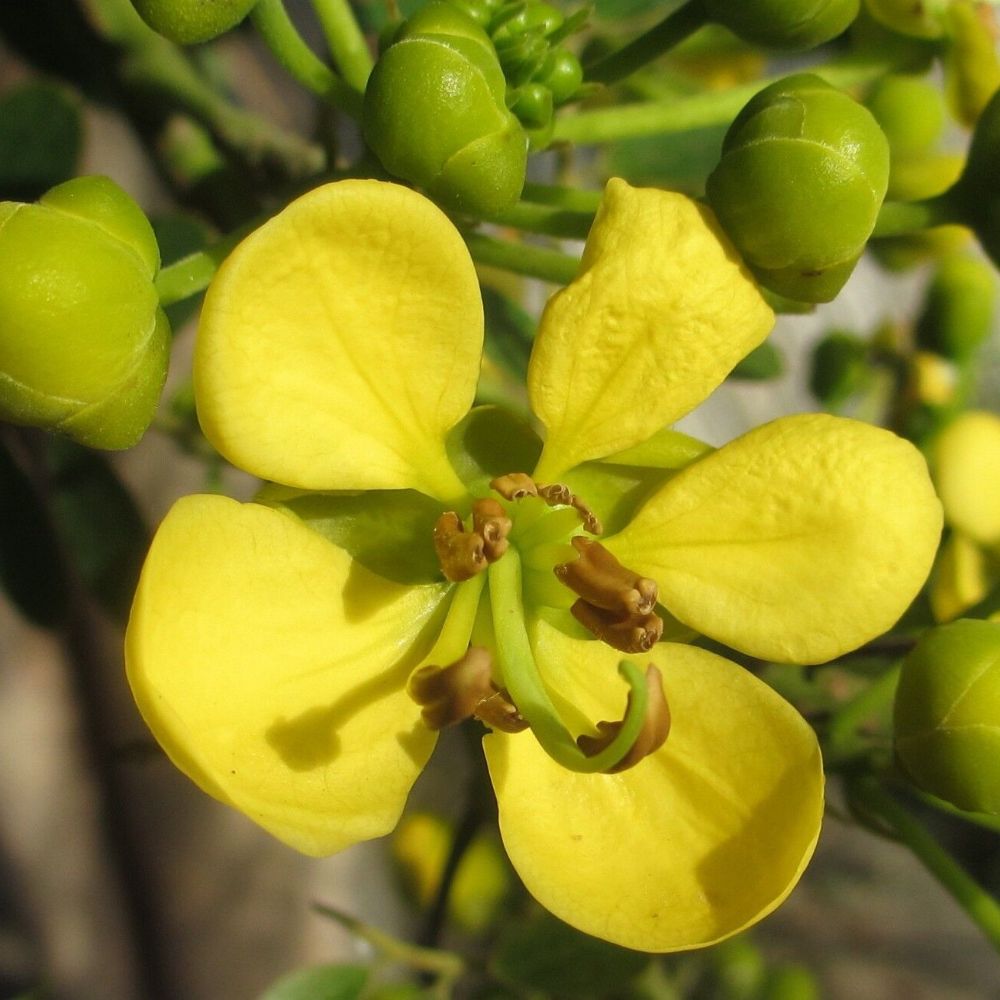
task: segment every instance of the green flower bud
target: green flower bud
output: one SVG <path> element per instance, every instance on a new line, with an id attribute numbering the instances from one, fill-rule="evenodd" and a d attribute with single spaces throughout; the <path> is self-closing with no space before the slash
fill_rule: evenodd
<path id="1" fill-rule="evenodd" d="M 888 184 L 889 152 L 887 141 L 869 111 L 842 92 L 810 74 L 799 74 L 774 83 L 754 96 L 735 119 L 724 139 L 721 160 L 707 181 L 707 196 L 720 222 L 760 282 L 777 293 L 798 301 L 819 302 L 831 300 L 848 278 L 873 229 Z"/>
<path id="2" fill-rule="evenodd" d="M 554 104 L 558 106 L 573 98 L 583 83 L 583 71 L 579 59 L 568 50 L 558 49 L 550 52 L 542 66 L 536 80 L 551 91 Z"/>
<path id="3" fill-rule="evenodd" d="M 565 19 L 559 10 L 545 2 L 532 2 L 520 8 L 512 8 L 510 14 L 501 14 L 499 18 L 494 18 L 494 26 L 491 31 L 492 38 L 498 47 L 506 41 L 527 34 L 536 34 L 543 37 L 547 36 L 561 27 Z"/>
<path id="4" fill-rule="evenodd" d="M 912 0 L 866 0 L 866 5 L 873 18 L 885 27 L 905 35 L 922 38 L 940 38 L 945 32 L 945 16 L 951 0 L 921 0 L 917 3 Z"/>
<path id="5" fill-rule="evenodd" d="M 220 35 L 234 27 L 245 17 L 256 4 L 257 0 L 132 0 L 135 8 L 146 23 L 160 34 L 179 44 L 193 44 L 207 41 Z"/>
<path id="6" fill-rule="evenodd" d="M 512 94 L 513 100 L 511 110 L 528 129 L 546 129 L 552 121 L 553 115 L 553 96 L 550 90 L 539 83 L 530 83 L 520 88 Z"/>
<path id="7" fill-rule="evenodd" d="M 954 0 L 946 13 L 949 42 L 944 61 L 946 95 L 955 117 L 968 127 L 973 127 L 990 99 L 1000 86 L 1000 57 L 997 52 L 995 39 L 997 27 L 992 10 L 981 4 L 974 4 L 968 0 Z"/>
<path id="8" fill-rule="evenodd" d="M 446 208 L 478 214 L 495 214 L 515 203 L 524 185 L 528 140 L 518 120 L 505 106 L 506 81 L 491 40 L 472 18 L 447 3 L 434 0 L 401 27 L 392 45 L 380 57 L 367 84 L 363 114 L 363 129 L 366 140 L 389 173 L 421 186 Z"/>
<path id="9" fill-rule="evenodd" d="M 958 361 L 966 360 L 991 333 L 996 297 L 996 279 L 993 269 L 980 259 L 969 256 L 955 256 L 944 261 L 937 271 L 928 289 L 925 305 L 916 327 L 917 341 L 920 347 Z"/>
<path id="10" fill-rule="evenodd" d="M 712 21 L 723 25 L 743 40 L 767 48 L 790 50 L 811 49 L 838 36 L 847 28 L 858 14 L 860 0 L 729 0 L 704 0 Z"/>
<path id="11" fill-rule="evenodd" d="M 1000 624 L 987 621 L 964 619 L 927 631 L 904 662 L 894 705 L 896 755 L 909 776 L 918 786 L 962 809 L 1000 814 Z"/>
<path id="12" fill-rule="evenodd" d="M 829 408 L 835 408 L 851 396 L 863 389 L 870 382 L 871 370 L 867 361 L 867 346 L 859 337 L 847 332 L 831 331 L 817 345 L 813 354 L 810 388 L 814 395 Z"/>
<path id="13" fill-rule="evenodd" d="M 88 177 L 72 180 L 50 190 L 36 205 L 0 202 L 0 419 L 59 431 L 92 448 L 127 449 L 138 440 L 152 418 L 166 374 L 170 330 L 152 281 L 159 267 L 159 251 L 150 225 L 134 201 L 107 177 Z"/>
<path id="14" fill-rule="evenodd" d="M 872 90 L 865 103 L 886 135 L 893 158 L 919 155 L 930 149 L 940 137 L 945 123 L 945 107 L 941 92 L 924 77 L 907 74 L 886 75 Z"/>

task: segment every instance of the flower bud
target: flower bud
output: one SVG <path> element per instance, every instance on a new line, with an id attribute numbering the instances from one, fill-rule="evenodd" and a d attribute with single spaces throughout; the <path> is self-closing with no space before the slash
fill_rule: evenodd
<path id="1" fill-rule="evenodd" d="M 723 25 L 743 40 L 767 48 L 790 50 L 811 49 L 838 36 L 847 28 L 858 14 L 860 0 L 739 0 L 704 0 L 712 21 Z"/>
<path id="2" fill-rule="evenodd" d="M 220 35 L 236 26 L 256 4 L 257 0 L 157 0 L 132 0 L 135 8 L 146 23 L 160 34 L 179 44 L 193 44 L 207 41 Z"/>
<path id="3" fill-rule="evenodd" d="M 512 205 L 520 195 L 526 172 L 527 140 L 523 127 L 505 105 L 506 81 L 491 40 L 471 17 L 447 3 L 433 0 L 403 25 L 390 46 L 380 57 L 369 80 L 364 100 L 363 129 L 367 141 L 388 172 L 421 186 L 447 209 L 492 215 Z"/>
<path id="4" fill-rule="evenodd" d="M 904 662 L 895 701 L 895 746 L 898 759 L 912 780 L 920 787 L 964 810 L 1000 813 L 1000 624 L 978 620 L 964 619 L 927 631 Z"/>
<path id="5" fill-rule="evenodd" d="M 1000 546 L 1000 417 L 991 412 L 970 410 L 955 418 L 935 439 L 930 456 L 932 473 L 948 524 L 979 544 L 987 546 Z"/>
<path id="6" fill-rule="evenodd" d="M 871 380 L 871 369 L 867 361 L 868 348 L 864 341 L 849 332 L 831 331 L 817 345 L 813 354 L 810 388 L 814 395 L 829 408 L 835 409 L 848 398 L 863 389 Z"/>
<path id="7" fill-rule="evenodd" d="M 725 136 L 721 160 L 707 181 L 707 196 L 722 225 L 760 282 L 773 291 L 798 301 L 817 302 L 832 300 L 849 276 L 872 231 L 888 185 L 889 145 L 870 112 L 845 94 L 811 74 L 798 74 L 772 84 L 753 97 L 738 115 Z"/>
<path id="8" fill-rule="evenodd" d="M 928 289 L 924 307 L 916 326 L 917 343 L 921 347 L 957 361 L 968 359 L 978 346 L 984 342 L 991 333 L 996 298 L 996 277 L 992 268 L 979 258 L 961 255 L 946 259 L 938 269 Z"/>
<path id="9" fill-rule="evenodd" d="M 945 110 L 943 98 L 939 90 L 924 77 L 910 74 L 893 74 L 883 77 L 873 88 L 864 102 L 887 137 L 893 158 L 914 156 L 925 152 L 933 146 L 941 135 L 945 122 Z"/>
<path id="10" fill-rule="evenodd" d="M 949 44 L 944 57 L 945 91 L 953 113 L 957 119 L 968 127 L 973 127 L 987 103 L 1000 86 L 1000 57 L 997 52 L 998 29 L 992 10 L 983 4 L 975 4 L 968 0 L 953 0 L 947 12 Z"/>
<path id="11" fill-rule="evenodd" d="M 905 35 L 922 38 L 940 38 L 945 32 L 945 16 L 951 0 L 921 0 L 917 3 L 912 0 L 866 0 L 866 5 L 873 18 L 885 27 Z"/>
<path id="12" fill-rule="evenodd" d="M 36 205 L 0 202 L 0 420 L 61 431 L 85 445 L 118 450 L 135 444 L 151 420 L 165 376 L 169 350 L 169 326 L 152 283 L 160 263 L 153 230 L 137 205 L 115 184 L 103 176 L 74 179 L 50 190 Z"/>

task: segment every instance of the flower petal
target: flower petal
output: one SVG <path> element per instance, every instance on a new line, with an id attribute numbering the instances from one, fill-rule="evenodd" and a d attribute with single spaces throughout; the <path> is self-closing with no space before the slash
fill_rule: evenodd
<path id="1" fill-rule="evenodd" d="M 463 241 L 447 217 L 428 200 L 405 187 L 373 181 L 346 181 L 320 187 L 295 201 L 236 248 L 213 281 L 202 312 L 195 357 L 195 379 L 199 416 L 208 439 L 230 462 L 263 478 L 309 489 L 415 488 L 446 499 L 464 492 L 446 459 L 444 437 L 472 405 L 483 341 L 483 313 L 475 271 Z"/>
<path id="2" fill-rule="evenodd" d="M 785 417 L 748 433 L 679 473 L 645 504 L 623 533 L 605 543 L 625 565 L 658 581 L 662 603 L 682 622 L 738 650 L 779 662 L 810 663 L 826 661 L 890 629 L 912 600 L 928 575 L 940 534 L 941 512 L 922 456 L 911 444 L 884 430 L 857 421 L 815 414 Z"/>
<path id="3" fill-rule="evenodd" d="M 1000 543 L 1000 417 L 985 411 L 970 411 L 960 416 L 942 431 L 934 443 L 933 467 L 947 522 L 980 544 Z"/>
<path id="4" fill-rule="evenodd" d="M 419 722 L 419 710 L 403 690 L 419 651 L 421 634 L 446 591 L 438 586 L 406 588 L 383 580 L 353 562 L 347 554 L 285 513 L 216 496 L 192 496 L 176 503 L 157 533 L 141 577 L 125 643 L 129 682 L 144 718 L 173 761 L 208 793 L 241 811 L 282 840 L 308 854 L 330 854 L 356 841 L 385 834 L 394 826 L 410 788 L 434 746 L 434 735 Z"/>
<path id="5" fill-rule="evenodd" d="M 587 933 L 642 951 L 663 952 L 708 945 L 737 932 L 771 912 L 791 891 L 813 852 L 822 816 L 823 773 L 815 734 L 793 708 L 753 675 L 727 660 L 693 647 L 662 643 L 654 651 L 672 714 L 672 729 L 664 747 L 628 771 L 611 775 L 582 775 L 562 769 L 542 751 L 530 733 L 487 736 L 484 745 L 499 803 L 501 833 L 509 856 L 529 891 L 552 913 Z M 621 686 L 612 694 L 619 654 L 600 643 L 572 640 L 541 624 L 536 631 L 536 654 L 564 694 L 594 718 L 613 718 L 625 702 Z"/>
<path id="6" fill-rule="evenodd" d="M 708 209 L 677 193 L 634 188 L 615 178 L 608 185 L 575 280 L 551 299 L 544 312 L 529 366 L 528 381 L 532 408 L 549 431 L 537 473 L 550 481 L 578 463 L 633 447 L 690 410 L 719 385 L 736 363 L 763 340 L 773 325 L 773 314 Z"/>

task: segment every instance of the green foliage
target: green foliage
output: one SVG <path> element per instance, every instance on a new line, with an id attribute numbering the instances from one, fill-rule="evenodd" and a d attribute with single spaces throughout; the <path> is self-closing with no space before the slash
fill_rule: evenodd
<path id="1" fill-rule="evenodd" d="M 758 93 L 740 112 L 727 133 L 720 162 L 707 181 L 707 196 L 721 223 L 763 285 L 780 294 L 799 301 L 815 302 L 832 300 L 848 278 L 873 229 L 887 187 L 889 167 L 889 145 L 870 112 L 847 95 L 811 74 L 799 74 L 776 82 Z"/>
<path id="2" fill-rule="evenodd" d="M 79 101 L 63 87 L 45 82 L 31 82 L 12 89 L 0 99 L 0 197 L 21 201 L 33 201 L 49 188 L 69 179 L 75 172 L 81 149 L 83 132 Z"/>
<path id="3" fill-rule="evenodd" d="M 358 1000 L 363 996 L 369 976 L 369 968 L 359 965 L 334 965 L 330 964 L 304 968 L 291 973 L 281 979 L 262 994 L 259 1000 Z"/>
<path id="4" fill-rule="evenodd" d="M 620 992 L 647 967 L 649 957 L 582 934 L 547 914 L 539 914 L 526 922 L 508 925 L 501 934 L 493 959 L 492 970 L 499 979 L 520 990 L 541 991 L 549 997 L 582 1000 Z"/>
<path id="5" fill-rule="evenodd" d="M 193 44 L 207 41 L 220 35 L 234 27 L 246 16 L 255 5 L 258 0 L 164 0 L 132 0 L 137 11 L 150 27 L 172 41 L 182 44 Z"/>

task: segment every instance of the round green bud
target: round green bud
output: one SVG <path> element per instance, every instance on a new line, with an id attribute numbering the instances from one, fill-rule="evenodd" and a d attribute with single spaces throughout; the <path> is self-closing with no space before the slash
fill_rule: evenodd
<path id="1" fill-rule="evenodd" d="M 863 340 L 851 333 L 831 330 L 817 345 L 813 353 L 810 388 L 814 395 L 828 407 L 835 408 L 849 397 L 862 390 L 870 382 L 871 370 L 867 360 L 868 348 Z"/>
<path id="2" fill-rule="evenodd" d="M 556 8 L 544 2 L 532 2 L 518 9 L 514 8 L 514 12 L 510 15 L 502 13 L 494 19 L 494 25 L 491 30 L 491 35 L 494 41 L 498 45 L 509 39 L 513 39 L 526 34 L 534 34 L 544 37 L 559 29 L 565 21 L 563 14 Z"/>
<path id="3" fill-rule="evenodd" d="M 910 778 L 920 787 L 962 809 L 1000 814 L 1000 624 L 979 620 L 963 619 L 928 631 L 904 661 L 894 708 L 896 755 Z"/>
<path id="4" fill-rule="evenodd" d="M 705 5 L 712 20 L 724 26 L 743 40 L 767 48 L 787 50 L 804 50 L 813 48 L 838 36 L 852 23 L 859 11 L 860 0 L 729 0 L 705 0 Z"/>
<path id="5" fill-rule="evenodd" d="M 366 87 L 362 120 L 364 137 L 387 171 L 423 188 L 445 208 L 474 214 L 493 215 L 515 203 L 524 186 L 528 139 L 518 119 L 505 105 L 506 81 L 491 40 L 473 19 L 449 3 L 433 0 L 401 27 L 392 45 L 380 56 Z"/>
<path id="6" fill-rule="evenodd" d="M 193 44 L 208 41 L 235 27 L 250 11 L 256 4 L 258 0 L 132 0 L 135 8 L 146 23 L 160 34 L 179 44 Z"/>
<path id="7" fill-rule="evenodd" d="M 914 156 L 925 152 L 937 142 L 944 128 L 946 113 L 942 93 L 924 77 L 910 74 L 896 74 L 884 77 L 870 92 L 865 103 L 886 136 L 893 158 Z"/>
<path id="8" fill-rule="evenodd" d="M 573 98 L 583 84 L 583 71 L 579 59 L 572 53 L 564 49 L 557 49 L 550 52 L 537 75 L 537 82 L 542 84 L 551 91 L 553 103 L 558 106 Z"/>
<path id="9" fill-rule="evenodd" d="M 166 374 L 170 332 L 153 283 L 160 259 L 152 229 L 134 200 L 104 176 L 71 180 L 50 190 L 37 204 L 0 203 L 0 419 L 62 432 L 83 444 L 96 448 L 121 449 L 135 444 L 151 421 Z"/>
<path id="10" fill-rule="evenodd" d="M 944 54 L 945 92 L 953 114 L 960 123 L 970 128 L 974 127 L 985 106 L 1000 87 L 1000 58 L 996 46 L 997 23 L 990 7 L 967 0 L 954 0 L 947 10 L 948 44 Z"/>
<path id="11" fill-rule="evenodd" d="M 928 289 L 923 310 L 918 320 L 916 330 L 917 342 L 920 347 L 958 361 L 968 359 L 975 349 L 987 339 L 991 333 L 996 301 L 996 277 L 992 268 L 981 259 L 962 255 L 946 259 L 939 267 Z"/>
<path id="12" fill-rule="evenodd" d="M 946 13 L 951 0 L 881 0 L 866 0 L 866 5 L 873 18 L 882 25 L 901 34 L 921 38 L 939 38 L 944 34 Z"/>
<path id="13" fill-rule="evenodd" d="M 805 302 L 829 301 L 838 293 L 867 244 L 887 188 L 889 169 L 889 145 L 869 110 L 813 74 L 798 74 L 774 83 L 754 96 L 738 115 L 725 136 L 720 162 L 708 179 L 706 194 L 721 224 L 761 284 L 785 297 Z"/>
<path id="14" fill-rule="evenodd" d="M 518 89 L 512 94 L 513 102 L 510 109 L 528 129 L 542 129 L 547 127 L 553 119 L 553 96 L 551 91 L 540 83 L 529 83 Z"/>

